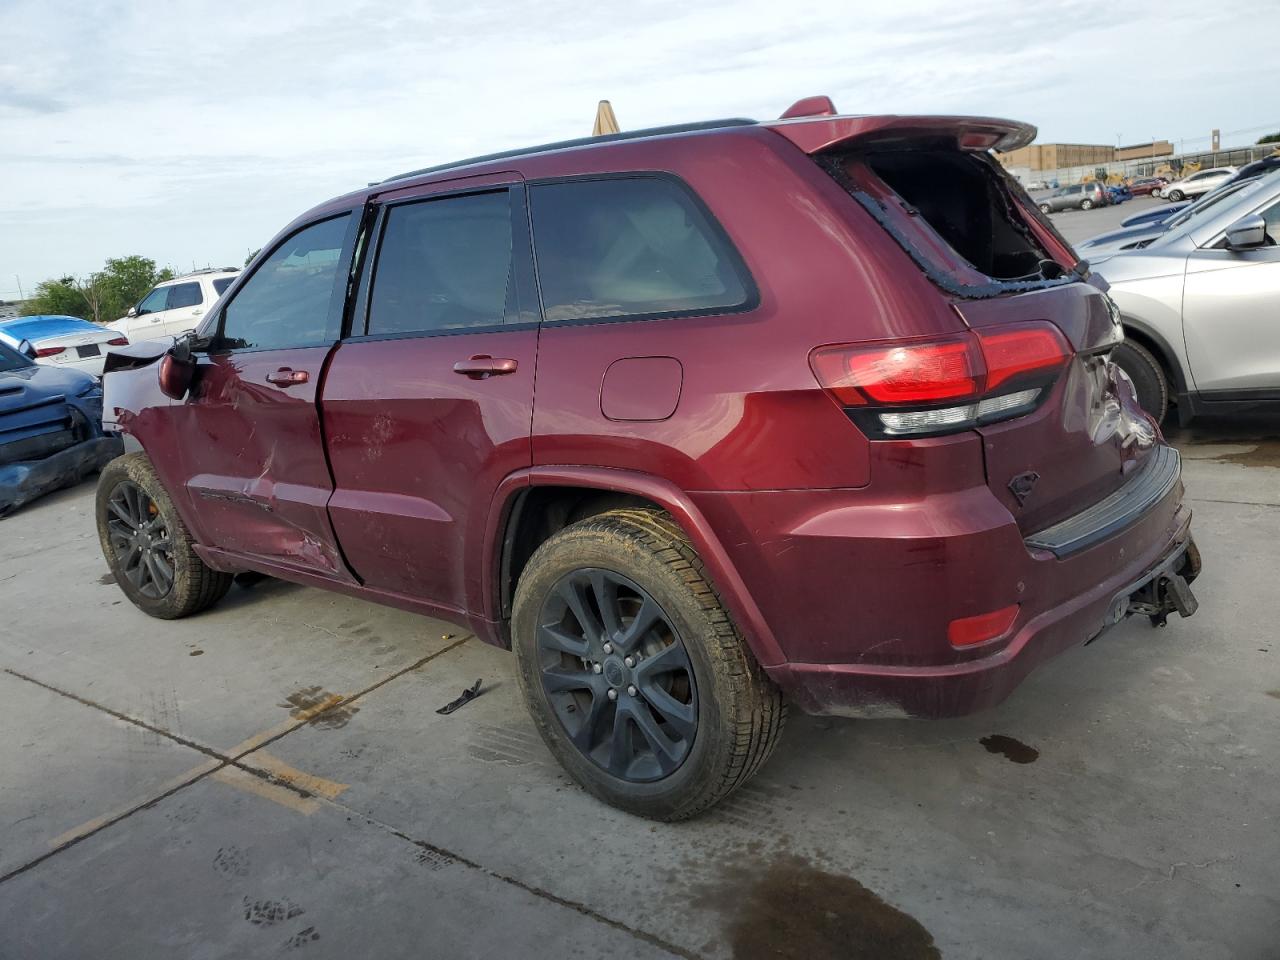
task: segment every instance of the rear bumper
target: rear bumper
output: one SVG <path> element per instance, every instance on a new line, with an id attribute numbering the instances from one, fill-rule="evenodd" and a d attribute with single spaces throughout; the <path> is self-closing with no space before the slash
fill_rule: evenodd
<path id="1" fill-rule="evenodd" d="M 783 657 L 762 665 L 799 708 L 811 713 L 863 717 L 943 717 L 967 714 L 999 704 L 1038 665 L 1070 647 L 1086 643 L 1123 618 L 1180 597 L 1187 614 L 1195 607 L 1175 578 L 1193 579 L 1199 563 L 1190 535 L 1191 510 L 1183 504 L 1175 454 L 1153 456 L 1151 470 L 1126 484 L 1126 497 L 1107 500 L 1081 515 L 1081 522 L 1024 538 L 1010 514 L 985 487 L 968 487 L 913 502 L 869 503 L 861 491 L 822 491 L 700 496 L 699 507 L 712 519 L 777 640 Z M 953 648 L 947 639 L 950 621 L 1016 605 L 1019 613 L 1006 634 L 970 647 Z"/>
<path id="2" fill-rule="evenodd" d="M 1181 528 L 1155 563 L 1135 576 L 1131 568 L 1104 580 L 1091 590 L 1025 624 L 1004 648 L 990 656 L 954 665 L 915 667 L 881 667 L 852 664 L 784 664 L 769 673 L 805 713 L 870 718 L 937 718 L 961 716 L 992 707 L 1005 700 L 1035 667 L 1073 646 L 1089 643 L 1130 614 L 1128 598 L 1165 571 L 1194 575 L 1193 566 L 1199 562 L 1187 553 L 1194 544 L 1189 532 L 1190 511 L 1181 512 Z"/>

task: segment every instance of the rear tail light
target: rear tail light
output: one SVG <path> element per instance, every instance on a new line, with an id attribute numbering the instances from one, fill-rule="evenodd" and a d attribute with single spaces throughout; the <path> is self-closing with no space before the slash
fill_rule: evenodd
<path id="1" fill-rule="evenodd" d="M 948 626 L 948 640 L 952 646 L 963 647 L 981 643 L 1004 635 L 1011 628 L 1017 617 L 1020 608 L 1018 604 L 1013 605 L 983 614 L 952 620 Z"/>
<path id="2" fill-rule="evenodd" d="M 129 345 L 129 342 L 125 336 L 119 336 L 107 341 L 107 345 L 112 346 L 125 346 Z"/>
<path id="3" fill-rule="evenodd" d="M 62 346 L 40 348 L 36 349 L 36 358 L 42 358 L 55 356 L 64 352 L 66 348 Z"/>
<path id="4" fill-rule="evenodd" d="M 1053 324 L 1036 322 L 1005 325 L 991 332 L 975 331 L 944 338 L 819 347 L 810 356 L 810 365 L 818 381 L 873 438 L 931 435 L 971 428 L 978 425 L 1025 414 L 1037 406 L 1071 355 L 1071 348 Z"/>

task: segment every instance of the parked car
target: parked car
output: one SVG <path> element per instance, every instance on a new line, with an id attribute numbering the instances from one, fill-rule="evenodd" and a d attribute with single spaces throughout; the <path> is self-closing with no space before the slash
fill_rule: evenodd
<path id="1" fill-rule="evenodd" d="M 95 376 L 73 368 L 39 364 L 4 342 L 0 342 L 0 519 L 39 496 L 76 482 L 116 458 L 122 451 L 120 437 L 104 435 L 102 428 L 102 390 Z"/>
<path id="2" fill-rule="evenodd" d="M 38 363 L 75 369 L 97 376 L 101 375 L 108 348 L 128 345 L 128 339 L 112 329 L 75 317 L 59 315 L 32 315 L 0 322 L 0 341 L 11 347 L 20 349 L 24 341 L 32 347 L 31 355 Z"/>
<path id="3" fill-rule="evenodd" d="M 1127 227 L 1158 223 L 1170 220 L 1179 212 L 1190 206 L 1191 201 L 1184 201 L 1177 203 L 1170 203 L 1153 207 L 1145 210 L 1141 213 L 1131 215 L 1121 221 L 1121 227 Z"/>
<path id="4" fill-rule="evenodd" d="M 132 341 L 178 336 L 193 330 L 240 273 L 235 267 L 219 270 L 203 270 L 157 284 L 126 316 L 110 324 L 111 328 L 123 334 Z"/>
<path id="5" fill-rule="evenodd" d="M 1128 184 L 1131 194 L 1135 196 L 1150 195 L 1154 193 L 1158 197 L 1159 192 L 1168 181 L 1163 178 L 1157 177 L 1136 178 Z"/>
<path id="6" fill-rule="evenodd" d="M 1200 171 L 1182 179 L 1173 182 L 1162 188 L 1160 195 L 1170 201 L 1175 202 L 1198 197 L 1224 183 L 1237 173 L 1236 167 L 1226 166 Z"/>
<path id="7" fill-rule="evenodd" d="M 1076 246 L 1077 252 L 1095 264 L 1115 253 L 1145 247 L 1169 230 L 1182 226 L 1194 217 L 1202 215 L 1232 196 L 1246 185 L 1248 181 L 1240 181 L 1222 186 L 1204 195 L 1195 201 L 1180 205 L 1169 217 L 1161 220 L 1153 220 L 1095 236 Z M 1170 206 L 1159 209 L 1169 210 Z"/>
<path id="8" fill-rule="evenodd" d="M 1096 182 L 1091 182 L 1062 187 L 1036 198 L 1040 211 L 1046 213 L 1068 209 L 1077 209 L 1086 210 L 1109 203 L 1107 191 L 1104 186 Z"/>
<path id="9" fill-rule="evenodd" d="M 1108 202 L 1112 204 L 1118 204 L 1130 199 L 1134 196 L 1128 186 L 1123 184 L 1107 185 L 1106 187 Z"/>
<path id="10" fill-rule="evenodd" d="M 1199 215 L 1182 214 L 1184 219 L 1146 246 L 1090 263 L 1093 270 L 1109 284 L 1109 292 L 1120 312 L 1126 340 L 1111 355 L 1133 382 L 1141 404 L 1159 421 L 1172 403 L 1182 424 L 1201 414 L 1230 414 L 1242 411 L 1280 409 L 1280 324 L 1276 323 L 1280 284 L 1280 175 L 1269 175 L 1244 183 Z"/>
<path id="11" fill-rule="evenodd" d="M 641 816 L 679 820 L 707 808 L 755 773 L 777 743 L 786 701 L 807 712 L 871 718 L 958 715 L 999 703 L 1035 665 L 1134 614 L 1194 613 L 1189 584 L 1199 569 L 1173 451 L 1106 356 L 1119 335 L 1107 297 L 1078 273 L 1069 246 L 989 154 L 1030 143 L 1035 127 L 987 118 L 802 116 L 785 122 L 719 121 L 571 141 L 415 171 L 355 191 L 302 214 L 269 243 L 190 338 L 113 352 L 105 379 L 108 419 L 132 450 L 103 471 L 96 504 L 101 547 L 123 593 L 145 613 L 177 619 L 216 603 L 237 571 L 253 570 L 464 623 L 484 641 L 514 648 L 520 685 L 541 735 L 570 775 L 595 795 Z"/>

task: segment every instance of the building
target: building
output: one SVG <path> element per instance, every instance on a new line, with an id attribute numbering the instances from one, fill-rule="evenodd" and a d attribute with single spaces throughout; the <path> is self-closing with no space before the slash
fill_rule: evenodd
<path id="1" fill-rule="evenodd" d="M 1174 151 L 1172 143 L 1163 140 L 1119 147 L 1096 144 L 1067 144 L 1061 143 L 1033 144 L 998 156 L 1002 164 L 1011 169 L 1016 168 L 1034 172 L 1109 164 L 1118 161 L 1140 160 L 1172 155 Z"/>
<path id="2" fill-rule="evenodd" d="M 1108 145 L 1047 143 L 1049 144 L 1033 144 L 997 156 L 1005 167 L 1026 169 L 1034 172 L 1072 167 L 1080 167 L 1108 163 L 1115 159 L 1116 147 Z"/>
<path id="3" fill-rule="evenodd" d="M 1141 160 L 1167 156 L 1172 156 L 1174 152 L 1173 143 L 1162 140 L 1119 147 L 1115 151 L 1115 160 L 1120 161 Z"/>

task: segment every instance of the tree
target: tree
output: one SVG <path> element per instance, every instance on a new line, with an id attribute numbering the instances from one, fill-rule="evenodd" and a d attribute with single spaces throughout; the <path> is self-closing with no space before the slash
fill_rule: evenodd
<path id="1" fill-rule="evenodd" d="M 121 258 L 107 259 L 102 271 L 95 275 L 103 292 L 103 307 L 115 314 L 105 319 L 112 320 L 122 316 L 129 307 L 135 305 L 159 279 L 154 260 L 140 256 L 134 255 Z"/>
<path id="2" fill-rule="evenodd" d="M 1258 145 L 1276 143 L 1280 143 L 1280 130 L 1266 135 L 1260 138 L 1257 142 Z"/>
<path id="3" fill-rule="evenodd" d="M 171 268 L 157 270 L 154 260 L 135 255 L 108 259 L 101 270 L 80 278 L 68 276 L 38 284 L 33 297 L 22 307 L 25 315 L 48 314 L 62 314 L 80 317 L 100 323 L 106 323 L 121 317 L 157 283 L 173 278 L 174 274 Z"/>
<path id="4" fill-rule="evenodd" d="M 91 312 L 74 277 L 67 276 L 62 278 L 43 281 L 37 285 L 32 296 L 26 300 L 21 309 L 23 315 L 43 315 L 47 314 L 85 317 Z"/>

